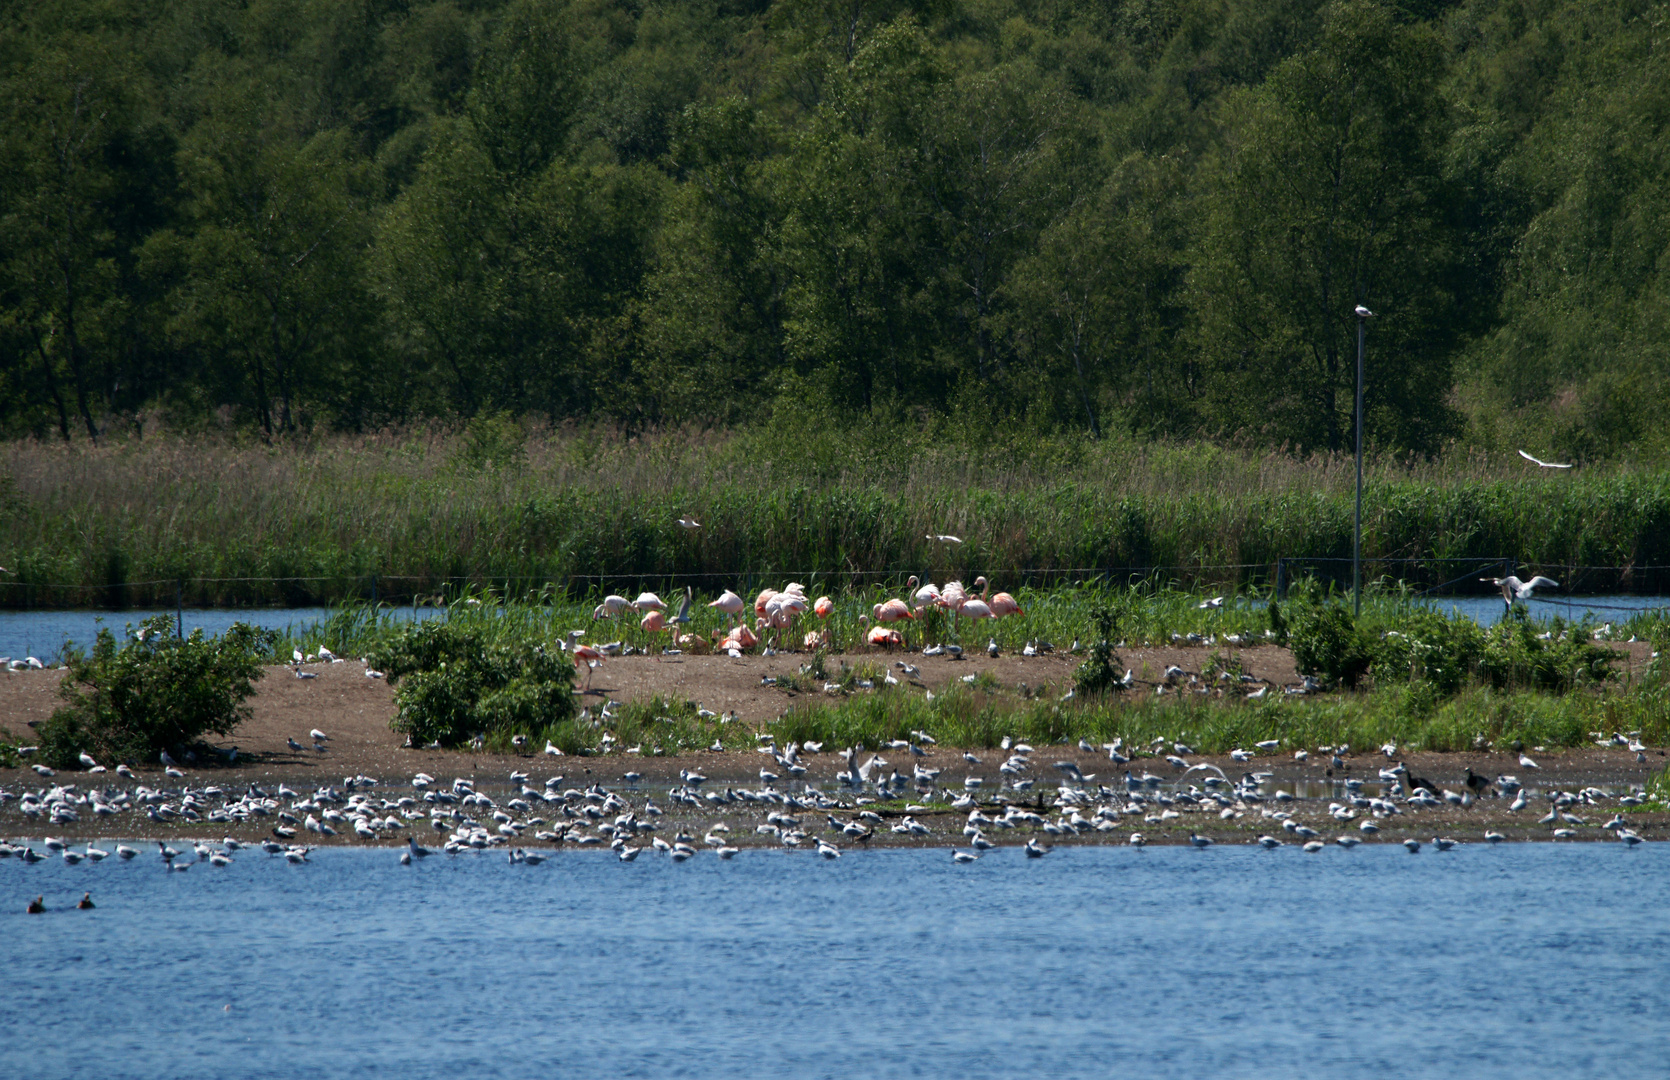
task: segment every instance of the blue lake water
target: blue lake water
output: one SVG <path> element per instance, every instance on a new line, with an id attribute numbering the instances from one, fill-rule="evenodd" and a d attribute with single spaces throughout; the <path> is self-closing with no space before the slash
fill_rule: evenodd
<path id="1" fill-rule="evenodd" d="M 1540 1077 L 1664 1074 L 1670 928 L 1660 901 L 1670 877 L 1670 844 L 1479 845 L 1410 855 L 1394 844 L 1306 855 L 1295 848 L 1073 848 L 1030 861 L 1012 847 L 959 867 L 943 849 L 853 852 L 828 863 L 809 853 L 745 851 L 729 863 L 705 853 L 682 866 L 648 852 L 626 865 L 607 852 L 564 852 L 541 867 L 509 866 L 502 852 L 433 857 L 403 868 L 392 849 L 329 849 L 301 867 L 245 851 L 231 867 L 165 875 L 153 850 L 126 864 L 0 863 L 0 932 L 7 943 L 7 1008 L 0 1012 L 0 1076 L 137 1078 L 351 1076 L 586 1077 L 1104 1077 L 1114 1072 L 1279 1077 L 1334 1075 Z M 85 888 L 93 890 L 97 911 L 70 910 Z M 47 915 L 22 913 L 34 894 L 47 896 Z"/>
<path id="2" fill-rule="evenodd" d="M 186 609 L 178 613 L 173 609 L 137 609 L 117 612 L 78 610 L 0 611 L 0 655 L 20 657 L 32 655 L 49 662 L 59 657 L 67 642 L 89 647 L 102 627 L 109 627 L 120 639 L 126 624 L 136 626 L 154 615 L 181 616 L 186 635 L 199 627 L 209 636 L 219 635 L 236 622 L 280 630 L 304 631 L 333 616 L 334 609 L 321 607 L 286 609 Z M 387 608 L 386 615 L 396 618 L 425 619 L 444 614 L 444 608 Z"/>
<path id="3" fill-rule="evenodd" d="M 67 642 L 90 645 L 102 625 L 120 634 L 126 623 L 136 625 L 152 615 L 175 616 L 174 610 L 137 610 L 118 612 L 75 610 L 29 611 L 0 611 L 0 656 L 24 657 L 32 655 L 49 662 L 58 658 Z M 287 609 L 184 609 L 183 622 L 186 634 L 199 627 L 211 635 L 219 634 L 236 621 L 282 630 L 305 631 L 334 614 L 329 607 Z M 1587 616 L 1597 622 L 1622 622 L 1639 611 L 1670 607 L 1670 597 L 1638 596 L 1594 596 L 1590 597 L 1559 597 L 1530 602 L 1527 609 L 1531 617 L 1544 620 L 1557 616 L 1573 621 Z M 1506 606 L 1495 597 L 1435 598 L 1430 602 L 1438 611 L 1463 614 L 1489 626 L 1502 618 Z M 388 608 L 388 615 L 397 618 L 431 618 L 444 614 L 444 608 Z"/>

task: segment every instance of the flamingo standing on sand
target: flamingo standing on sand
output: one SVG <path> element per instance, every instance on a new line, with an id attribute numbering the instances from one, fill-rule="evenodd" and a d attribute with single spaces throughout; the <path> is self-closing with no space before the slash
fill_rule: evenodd
<path id="1" fill-rule="evenodd" d="M 919 579 L 912 575 L 907 582 L 907 590 L 914 590 L 911 594 L 911 607 L 918 612 L 927 607 L 940 605 L 942 599 L 940 589 L 934 584 L 930 582 L 918 588 Z"/>
<path id="2" fill-rule="evenodd" d="M 741 596 L 726 588 L 719 598 L 711 602 L 707 606 L 717 609 L 723 614 L 728 615 L 740 626 L 740 616 L 746 607 L 746 603 Z"/>
<path id="3" fill-rule="evenodd" d="M 894 598 L 873 606 L 872 617 L 877 623 L 890 623 L 905 619 L 914 619 L 915 617 L 908 605 L 902 599 Z"/>
<path id="4" fill-rule="evenodd" d="M 575 665 L 577 669 L 584 664 L 587 668 L 586 681 L 583 689 L 589 690 L 592 674 L 596 667 L 604 661 L 604 654 L 594 646 L 583 644 L 575 643 L 572 650 Z"/>
<path id="5" fill-rule="evenodd" d="M 994 618 L 1000 618 L 1010 615 L 1019 615 L 1024 617 L 1025 613 L 1013 596 L 1007 592 L 1000 592 L 986 601 Z M 990 585 L 984 577 L 977 578 L 976 584 L 981 586 L 981 596 L 984 600 Z"/>
<path id="6" fill-rule="evenodd" d="M 625 597 L 611 594 L 605 597 L 602 603 L 594 609 L 593 618 L 614 618 L 629 608 L 631 604 Z"/>

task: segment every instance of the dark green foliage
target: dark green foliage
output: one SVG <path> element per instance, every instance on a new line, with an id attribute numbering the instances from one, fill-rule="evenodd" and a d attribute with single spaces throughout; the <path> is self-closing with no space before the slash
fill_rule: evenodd
<path id="1" fill-rule="evenodd" d="M 390 727 L 409 736 L 414 744 L 454 746 L 474 736 L 503 736 L 534 733 L 572 719 L 576 710 L 573 692 L 574 668 L 565 653 L 528 640 L 500 642 L 487 625 L 434 621 L 407 628 L 376 645 L 368 659 L 385 673 L 394 690 L 398 712 Z"/>
<path id="2" fill-rule="evenodd" d="M 1296 605 L 1290 624 L 1290 644 L 1296 668 L 1301 673 L 1316 676 L 1325 684 L 1353 688 L 1367 674 L 1374 659 L 1373 644 L 1346 608 L 1340 602 L 1314 605 Z"/>
<path id="3" fill-rule="evenodd" d="M 1113 650 L 1117 618 L 1114 612 L 1106 608 L 1098 608 L 1090 614 L 1097 631 L 1088 651 L 1088 658 L 1074 671 L 1075 692 L 1086 694 L 1094 694 L 1119 689 L 1119 681 L 1123 675 L 1121 658 Z"/>
<path id="4" fill-rule="evenodd" d="M 1484 634 L 1485 645 L 1479 667 L 1480 676 L 1498 689 L 1519 688 L 1559 692 L 1603 683 L 1615 676 L 1610 664 L 1623 654 L 1594 643 L 1584 627 L 1569 627 L 1559 618 L 1547 624 L 1532 623 L 1521 608 L 1516 606 L 1510 616 Z"/>
<path id="5" fill-rule="evenodd" d="M 71 655 L 59 692 L 66 702 L 37 730 L 44 759 L 57 767 L 78 768 L 78 753 L 86 752 L 108 767 L 120 762 L 153 761 L 162 750 L 181 751 L 205 735 L 229 735 L 250 713 L 243 701 L 254 693 L 253 680 L 262 677 L 261 663 L 272 649 L 275 633 L 236 623 L 219 637 L 205 638 L 200 630 L 183 640 L 174 636 L 174 619 L 165 615 L 146 620 L 120 647 L 110 629 L 101 629 L 91 652 Z"/>
<path id="6" fill-rule="evenodd" d="M 1277 645 L 1287 645 L 1290 637 L 1287 621 L 1283 613 L 1279 600 L 1272 598 L 1268 605 L 1268 619 L 1271 638 Z"/>
<path id="7" fill-rule="evenodd" d="M 1376 684 L 1400 682 L 1424 683 L 1440 696 L 1452 696 L 1470 682 L 1486 652 L 1487 633 L 1469 618 L 1460 617 L 1450 618 L 1435 612 L 1418 613 L 1385 635 L 1375 648 L 1372 671 Z"/>
<path id="8" fill-rule="evenodd" d="M 99 439 L 156 427 L 223 427 L 273 438 L 486 413 L 615 424 L 636 432 L 667 423 L 792 425 L 823 411 L 838 429 L 885 421 L 982 443 L 1010 432 L 1211 439 L 1305 451 L 1349 445 L 1357 302 L 1381 313 L 1369 330 L 1366 427 L 1373 446 L 1432 454 L 1451 445 L 1631 460 L 1666 451 L 1666 246 L 1670 241 L 1670 75 L 1655 9 L 1630 0 L 1204 0 L 1079 4 L 1058 0 L 758 0 L 416 0 L 370 4 L 22 2 L 10 4 L 0 46 L 0 433 Z"/>

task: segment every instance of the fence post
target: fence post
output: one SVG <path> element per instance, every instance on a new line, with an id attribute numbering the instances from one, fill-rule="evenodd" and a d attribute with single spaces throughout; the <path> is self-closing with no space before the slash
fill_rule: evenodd
<path id="1" fill-rule="evenodd" d="M 183 579 L 177 578 L 176 583 L 177 632 L 177 637 L 183 641 Z"/>
<path id="2" fill-rule="evenodd" d="M 1285 559 L 1278 557 L 1276 568 L 1276 592 L 1278 600 L 1285 600 L 1286 577 L 1285 576 Z"/>
<path id="3" fill-rule="evenodd" d="M 374 608 L 378 601 L 378 590 L 377 575 L 374 573 L 371 577 L 371 602 Z"/>

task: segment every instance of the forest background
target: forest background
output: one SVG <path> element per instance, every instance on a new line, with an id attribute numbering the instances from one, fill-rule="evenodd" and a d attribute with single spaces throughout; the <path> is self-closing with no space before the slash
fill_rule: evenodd
<path id="1" fill-rule="evenodd" d="M 0 17 L 0 433 L 80 440 L 166 429 L 305 434 L 497 415 L 628 430 L 818 420 L 970 432 L 996 428 L 1321 451 L 1349 449 L 1358 303 L 1371 307 L 1366 408 L 1370 447 L 1395 454 L 1530 447 L 1546 457 L 1647 460 L 1664 450 L 1670 222 L 1670 6 L 1639 0 L 1125 0 L 355 0 L 87 0 L 66 4 L 11 0 Z"/>

